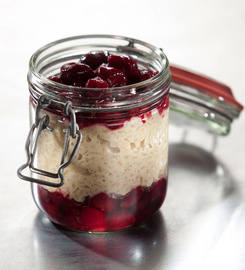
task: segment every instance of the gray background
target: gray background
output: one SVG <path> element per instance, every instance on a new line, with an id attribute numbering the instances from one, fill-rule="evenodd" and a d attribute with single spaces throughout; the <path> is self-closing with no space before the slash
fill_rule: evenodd
<path id="1" fill-rule="evenodd" d="M 171 63 L 187 68 L 216 79 L 228 85 L 233 89 L 235 96 L 241 103 L 245 104 L 244 78 L 245 68 L 245 2 L 241 0 L 214 0 L 132 1 L 74 1 L 62 1 L 0 0 L 0 81 L 1 93 L 0 120 L 1 126 L 0 145 L 1 149 L 0 192 L 0 269 L 153 269 L 229 269 L 236 270 L 245 268 L 245 188 L 244 149 L 245 116 L 244 111 L 238 120 L 234 121 L 230 135 L 216 139 L 208 134 L 200 134 L 196 131 L 180 129 L 171 125 L 170 130 L 169 186 L 167 198 L 159 213 L 143 227 L 122 233 L 98 235 L 71 232 L 57 228 L 38 212 L 32 198 L 29 184 L 18 179 L 16 175 L 16 168 L 25 162 L 24 145 L 28 130 L 28 92 L 26 78 L 29 58 L 34 51 L 46 43 L 68 36 L 99 33 L 125 35 L 146 41 L 164 49 Z"/>

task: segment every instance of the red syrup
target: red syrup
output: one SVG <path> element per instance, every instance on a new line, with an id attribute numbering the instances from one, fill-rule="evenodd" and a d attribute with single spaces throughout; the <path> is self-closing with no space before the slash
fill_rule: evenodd
<path id="1" fill-rule="evenodd" d="M 145 187 L 139 186 L 133 189 L 125 195 L 121 196 L 102 192 L 96 194 L 90 197 L 86 197 L 83 202 L 78 202 L 68 196 L 63 194 L 60 190 L 53 192 L 51 192 L 39 185 L 38 189 L 39 205 L 51 221 L 69 229 L 81 231 L 100 232 L 106 232 L 123 230 L 137 225 L 149 219 L 161 206 L 165 199 L 167 187 L 167 180 L 163 178 L 153 183 L 150 187 Z"/>
<path id="2" fill-rule="evenodd" d="M 151 111 L 148 105 L 142 106 L 138 108 L 125 111 L 102 113 L 80 112 L 76 113 L 76 120 L 78 125 L 80 129 L 96 125 L 103 125 L 110 130 L 114 130 L 119 129 L 123 127 L 126 121 L 130 121 L 132 117 L 140 117 L 142 123 L 146 123 L 146 121 L 152 117 L 152 110 L 155 109 L 156 108 L 161 116 L 164 117 L 164 113 L 169 107 L 169 98 L 168 93 L 163 97 L 153 107 Z M 58 110 L 54 107 L 50 106 L 49 108 L 45 109 L 51 113 L 63 116 L 63 123 L 67 119 L 69 122 L 69 118 L 64 115 L 62 111 Z M 37 106 L 37 102 L 33 96 L 30 96 L 30 102 L 34 108 Z"/>
<path id="3" fill-rule="evenodd" d="M 156 108 L 161 116 L 164 117 L 164 111 L 169 108 L 169 98 L 168 94 L 164 97 L 153 106 L 152 104 L 150 105 L 141 106 L 141 107 L 125 111 L 105 113 L 76 113 L 77 119 L 77 123 L 80 129 L 87 127 L 92 126 L 96 124 L 99 125 L 103 125 L 111 130 L 115 130 L 123 127 L 126 121 L 130 121 L 132 117 L 140 117 L 142 123 L 146 123 L 146 121 L 152 117 L 152 111 Z M 149 106 L 153 107 L 150 111 Z"/>

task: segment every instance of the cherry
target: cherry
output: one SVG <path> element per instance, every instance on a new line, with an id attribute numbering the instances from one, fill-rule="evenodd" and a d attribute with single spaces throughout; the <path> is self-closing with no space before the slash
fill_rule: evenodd
<path id="1" fill-rule="evenodd" d="M 137 210 L 141 210 L 139 211 L 146 209 L 149 205 L 151 198 L 151 193 L 150 190 L 147 194 L 146 191 L 140 199 L 137 205 Z"/>
<path id="2" fill-rule="evenodd" d="M 117 68 L 111 67 L 105 64 L 101 64 L 103 65 L 99 66 L 95 73 L 104 80 L 106 80 L 110 87 L 116 87 L 125 86 L 127 83 L 127 78 L 125 73 L 121 70 Z"/>
<path id="3" fill-rule="evenodd" d="M 168 181 L 157 181 L 159 182 L 155 182 L 152 186 L 152 196 L 151 203 L 158 202 L 164 199 L 166 194 L 167 182 Z"/>
<path id="4" fill-rule="evenodd" d="M 117 200 L 109 196 L 105 193 L 104 192 L 100 192 L 91 198 L 91 206 L 92 206 L 97 209 L 103 212 L 110 212 L 114 210 L 116 206 L 117 202 Z"/>
<path id="5" fill-rule="evenodd" d="M 60 75 L 62 82 L 69 85 L 80 86 L 84 86 L 88 79 L 95 77 L 95 75 L 93 71 L 88 65 L 80 63 L 81 64 L 72 62 L 70 63 L 64 64 L 61 68 L 61 75 Z"/>
<path id="6" fill-rule="evenodd" d="M 108 219 L 108 229 L 111 230 L 119 230 L 124 229 L 131 226 L 135 221 L 135 217 L 130 211 L 126 209 L 122 209 L 122 210 L 117 211 L 109 216 Z"/>
<path id="7" fill-rule="evenodd" d="M 143 191 L 142 191 L 141 187 L 137 187 L 137 188 L 131 190 L 131 192 L 125 195 L 125 197 L 121 203 L 120 204 L 121 207 L 124 208 L 128 208 L 132 207 L 132 206 L 137 204 L 139 200 L 142 195 Z"/>
<path id="8" fill-rule="evenodd" d="M 98 68 L 101 64 L 106 63 L 107 63 L 107 59 L 109 55 L 109 52 L 107 51 L 92 51 L 82 56 L 80 60 L 80 63 L 83 63 L 88 65 L 94 70 Z"/>
<path id="9" fill-rule="evenodd" d="M 105 231 L 106 229 L 106 214 L 94 208 L 88 207 L 86 206 L 81 209 L 80 218 L 81 216 L 81 228 L 82 230 L 95 231 L 99 232 L 100 231 Z"/>
<path id="10" fill-rule="evenodd" d="M 62 83 L 60 76 L 61 75 L 56 75 L 48 77 L 49 80 L 51 80 L 55 82 Z"/>
<path id="11" fill-rule="evenodd" d="M 101 88 L 118 87 L 132 84 L 140 82 L 148 79 L 156 75 L 158 73 L 147 69 L 140 70 L 138 67 L 137 62 L 130 56 L 126 54 L 120 54 L 110 55 L 108 51 L 91 51 L 81 57 L 78 63 L 73 62 L 67 63 L 62 66 L 60 70 L 60 74 L 55 76 L 50 76 L 49 79 L 55 82 L 62 83 L 68 85 L 81 87 L 94 88 Z"/>
<path id="12" fill-rule="evenodd" d="M 140 78 L 140 81 L 144 81 L 154 76 L 156 74 L 152 71 L 147 69 L 142 69 L 144 70 L 140 70 L 139 74 Z"/>
<path id="13" fill-rule="evenodd" d="M 134 82 L 136 76 L 138 76 L 138 71 L 139 73 L 137 62 L 130 56 L 125 54 L 121 54 L 119 55 L 109 55 L 108 58 L 108 66 L 113 67 L 120 69 L 124 71 L 129 80 L 133 80 Z"/>
<path id="14" fill-rule="evenodd" d="M 88 88 L 109 88 L 109 86 L 107 82 L 99 77 L 94 77 L 96 78 L 89 79 L 86 84 L 85 87 Z"/>

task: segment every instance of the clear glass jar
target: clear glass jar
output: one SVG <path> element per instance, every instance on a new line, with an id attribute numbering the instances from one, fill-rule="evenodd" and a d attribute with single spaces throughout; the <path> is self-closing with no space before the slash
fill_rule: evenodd
<path id="1" fill-rule="evenodd" d="M 36 52 L 31 58 L 28 77 L 30 96 L 30 112 L 32 128 L 29 134 L 26 146 L 28 162 L 19 169 L 19 177 L 32 182 L 32 191 L 35 202 L 41 211 L 53 222 L 67 228 L 80 231 L 101 232 L 123 230 L 139 224 L 150 218 L 161 206 L 165 198 L 167 186 L 168 172 L 168 138 L 169 92 L 171 78 L 168 60 L 162 50 L 141 41 L 124 37 L 104 35 L 88 35 L 69 38 L 57 41 L 47 45 Z M 47 79 L 48 77 L 59 73 L 59 68 L 66 62 L 77 62 L 84 53 L 105 50 L 112 54 L 125 53 L 133 57 L 141 68 L 145 68 L 159 72 L 156 76 L 139 83 L 112 89 L 91 89 L 64 85 Z M 25 176 L 21 173 L 28 166 L 32 172 L 32 177 Z"/>

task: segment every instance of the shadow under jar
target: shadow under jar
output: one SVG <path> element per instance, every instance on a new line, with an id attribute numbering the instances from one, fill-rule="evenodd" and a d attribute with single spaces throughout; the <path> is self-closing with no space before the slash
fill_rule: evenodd
<path id="1" fill-rule="evenodd" d="M 161 207 L 166 195 L 168 172 L 168 152 L 169 90 L 171 78 L 168 60 L 161 50 L 151 45 L 138 40 L 124 37 L 104 35 L 88 35 L 69 38 L 57 41 L 47 45 L 36 52 L 31 58 L 28 79 L 30 95 L 30 114 L 32 127 L 27 144 L 29 155 L 28 165 L 32 172 L 32 177 L 24 179 L 32 182 L 32 191 L 35 202 L 39 208 L 52 222 L 73 230 L 95 232 L 105 232 L 123 230 L 139 224 L 147 220 Z M 152 70 L 156 75 L 144 81 L 119 87 L 99 88 L 90 88 L 66 85 L 47 79 L 60 73 L 61 66 L 69 62 L 78 62 L 83 55 L 92 51 L 106 51 L 111 55 L 127 54 L 137 61 L 138 68 Z"/>

